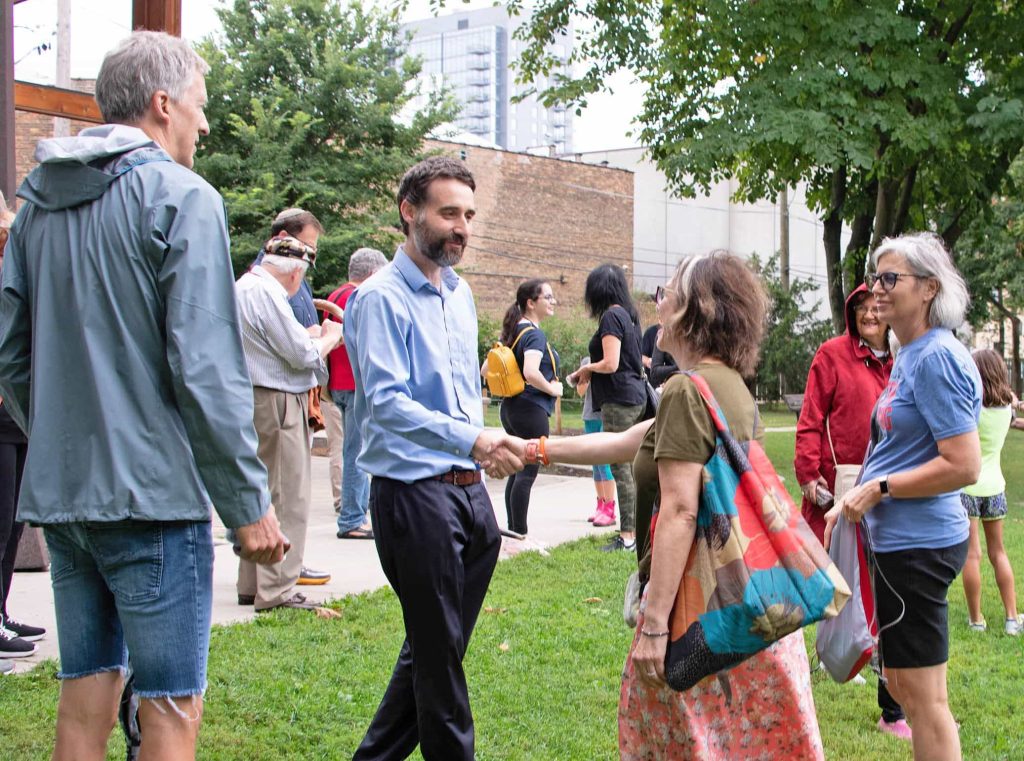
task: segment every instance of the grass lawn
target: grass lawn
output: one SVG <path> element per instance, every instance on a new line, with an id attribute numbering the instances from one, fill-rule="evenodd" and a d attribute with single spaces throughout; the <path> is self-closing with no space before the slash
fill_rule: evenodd
<path id="1" fill-rule="evenodd" d="M 795 427 L 797 419 L 782 403 L 775 404 L 767 403 L 760 405 L 760 412 L 762 423 L 766 428 Z M 566 432 L 583 430 L 582 413 L 582 400 L 572 398 L 563 400 L 562 409 L 562 416 L 563 428 Z M 500 403 L 496 399 L 485 408 L 485 425 L 495 427 L 501 427 L 499 416 Z M 554 419 L 552 418 L 551 424 L 554 431 Z"/>
<path id="2" fill-rule="evenodd" d="M 556 549 L 548 559 L 529 553 L 499 564 L 466 660 L 481 761 L 573 760 L 590 761 L 616 758 L 616 708 L 620 671 L 631 637 L 620 616 L 622 582 L 634 564 L 633 556 L 598 553 L 599 540 L 590 538 Z M 340 620 L 321 620 L 294 610 L 270 614 L 252 623 L 215 628 L 212 639 L 209 688 L 199 750 L 202 759 L 337 759 L 350 757 L 377 706 L 402 638 L 400 609 L 389 589 L 339 600 Z M 969 632 L 959 581 L 951 588 L 951 652 L 949 685 L 953 712 L 960 722 L 965 759 L 1024 759 L 1024 743 L 1016 715 L 1024 701 L 1021 679 L 1022 641 L 1001 634 L 1002 611 L 989 565 L 984 564 L 984 612 L 992 627 L 985 635 Z M 869 686 L 836 685 L 818 672 L 814 677 L 815 700 L 828 759 L 906 761 L 910 746 L 876 732 L 875 677 L 868 676 Z M 0 759 L 47 759 L 52 743 L 58 687 L 53 663 L 29 673 L 0 679 Z M 1011 435 L 1003 460 L 1010 488 L 1011 516 L 1006 523 L 1006 543 L 1019 574 L 1024 574 L 1024 435 Z M 793 433 L 768 434 L 768 452 L 795 493 L 792 471 Z M 115 735 L 107 758 L 123 758 L 121 740 Z M 813 648 L 813 629 L 806 632 L 808 647 Z"/>

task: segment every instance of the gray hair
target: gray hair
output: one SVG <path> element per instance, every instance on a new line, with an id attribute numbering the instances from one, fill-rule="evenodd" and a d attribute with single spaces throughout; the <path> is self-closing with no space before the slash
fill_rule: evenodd
<path id="1" fill-rule="evenodd" d="M 348 278 L 350 282 L 360 283 L 374 274 L 388 263 L 383 253 L 375 249 L 364 247 L 356 250 L 350 257 L 348 265 Z"/>
<path id="2" fill-rule="evenodd" d="M 181 101 L 196 74 L 205 75 L 210 67 L 186 41 L 163 32 L 136 31 L 122 41 L 104 57 L 95 85 L 95 97 L 106 123 L 135 124 L 144 116 L 154 93 L 160 90 L 166 91 L 172 100 Z"/>
<path id="3" fill-rule="evenodd" d="M 300 267 L 308 268 L 309 264 L 308 262 L 297 257 L 287 256 L 283 256 L 272 254 L 266 254 L 261 261 L 261 265 L 269 265 L 283 274 L 288 274 L 294 271 Z"/>
<path id="4" fill-rule="evenodd" d="M 938 286 L 938 291 L 929 308 L 928 322 L 930 327 L 941 327 L 955 330 L 963 323 L 969 302 L 969 293 L 965 281 L 954 265 L 951 257 L 942 239 L 933 233 L 912 233 L 883 240 L 870 257 L 870 270 L 877 269 L 878 259 L 887 254 L 895 254 L 903 257 L 911 271 L 917 275 L 934 279 Z"/>

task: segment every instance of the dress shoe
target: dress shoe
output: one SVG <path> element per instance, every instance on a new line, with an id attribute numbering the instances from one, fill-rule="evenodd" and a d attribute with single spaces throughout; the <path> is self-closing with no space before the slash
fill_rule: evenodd
<path id="1" fill-rule="evenodd" d="M 263 609 L 257 610 L 258 613 L 283 608 L 289 608 L 307 610 L 313 610 L 318 607 L 318 604 L 310 601 L 301 593 L 296 593 L 284 601 L 276 605 Z"/>

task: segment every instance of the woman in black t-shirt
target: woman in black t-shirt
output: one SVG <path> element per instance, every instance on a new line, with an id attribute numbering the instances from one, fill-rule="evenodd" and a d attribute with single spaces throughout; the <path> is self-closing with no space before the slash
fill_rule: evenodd
<path id="1" fill-rule="evenodd" d="M 524 438 L 535 438 L 549 434 L 549 419 L 557 398 L 562 396 L 563 388 L 558 378 L 558 355 L 549 345 L 538 323 L 553 314 L 556 301 L 549 282 L 539 279 L 532 279 L 521 284 L 517 291 L 516 302 L 506 311 L 500 342 L 509 347 L 515 342 L 513 351 L 526 384 L 524 391 L 517 396 L 505 398 L 501 403 L 500 416 L 503 427 L 508 433 Z M 527 517 L 532 487 L 539 470 L 539 464 L 532 464 L 506 479 L 505 502 L 509 530 L 526 536 L 528 530 Z"/>
<path id="2" fill-rule="evenodd" d="M 599 326 L 589 344 L 590 362 L 568 377 L 570 382 L 589 381 L 594 409 L 601 412 L 603 431 L 624 432 L 640 420 L 646 404 L 645 379 L 641 355 L 639 317 L 631 298 L 624 270 L 614 264 L 603 264 L 591 271 L 586 281 L 584 299 L 591 316 L 599 320 Z M 611 466 L 615 480 L 620 512 L 620 535 L 603 548 L 607 551 L 635 549 L 635 521 L 636 495 L 631 463 L 619 463 Z M 615 505 L 610 505 L 613 516 Z"/>

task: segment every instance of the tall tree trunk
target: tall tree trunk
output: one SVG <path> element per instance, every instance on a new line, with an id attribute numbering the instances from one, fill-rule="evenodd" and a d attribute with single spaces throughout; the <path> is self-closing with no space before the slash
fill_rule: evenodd
<path id="1" fill-rule="evenodd" d="M 895 182 L 889 181 L 879 181 L 877 185 L 875 210 L 874 215 L 874 229 L 869 249 L 874 250 L 881 243 L 882 239 L 892 234 L 895 219 L 894 210 L 897 187 Z"/>
<path id="2" fill-rule="evenodd" d="M 789 216 L 788 188 L 784 187 L 778 194 L 780 221 L 780 279 L 783 290 L 788 293 L 790 289 L 790 239 Z"/>
<path id="3" fill-rule="evenodd" d="M 898 202 L 892 226 L 892 234 L 897 235 L 902 235 L 905 231 L 906 224 L 912 200 L 918 168 L 915 164 L 906 174 L 901 185 Z"/>
<path id="4" fill-rule="evenodd" d="M 851 227 L 851 236 L 848 242 L 844 258 L 845 262 L 844 271 L 848 276 L 847 293 L 853 290 L 862 280 L 865 270 L 864 264 L 868 255 L 874 223 L 874 213 L 863 213 L 855 217 Z"/>
<path id="5" fill-rule="evenodd" d="M 845 325 L 844 306 L 845 296 L 843 286 L 841 241 L 843 214 L 847 187 L 847 174 L 845 166 L 834 167 L 831 183 L 831 189 L 828 213 L 824 218 L 823 231 L 823 243 L 825 252 L 829 299 L 835 334 L 843 333 Z"/>

